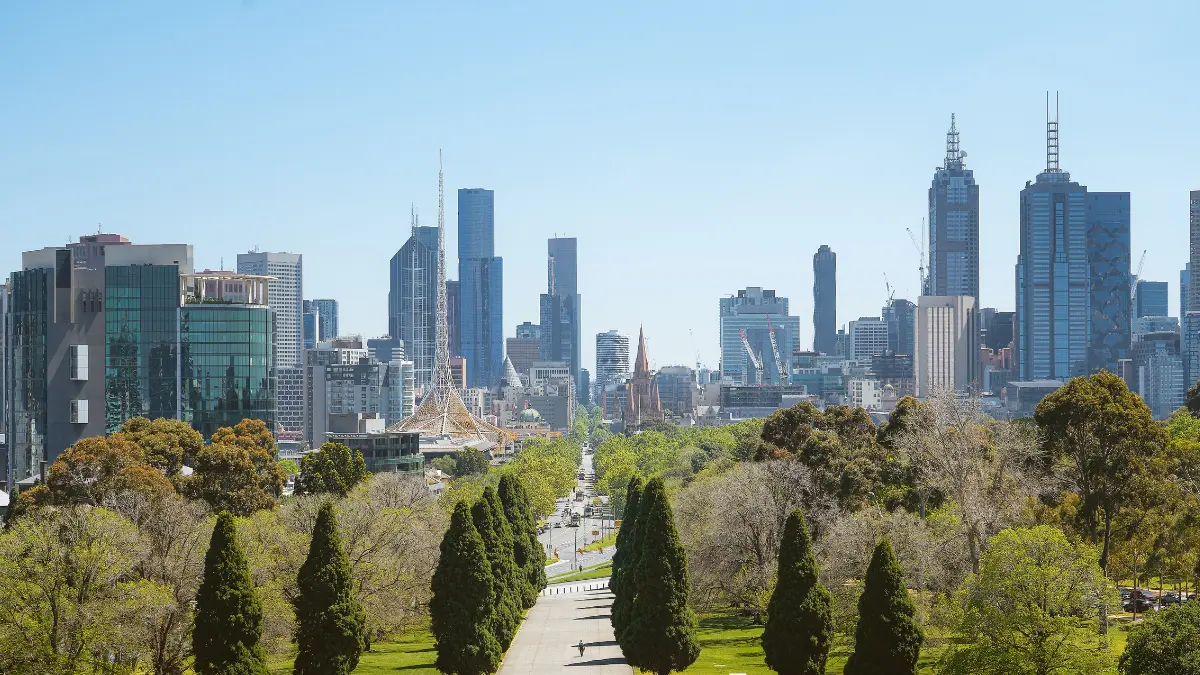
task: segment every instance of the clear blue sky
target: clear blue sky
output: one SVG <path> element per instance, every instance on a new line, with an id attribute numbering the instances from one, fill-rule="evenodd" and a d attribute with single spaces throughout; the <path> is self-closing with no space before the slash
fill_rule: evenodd
<path id="1" fill-rule="evenodd" d="M 496 190 L 497 253 L 505 258 L 505 332 L 524 320 L 538 321 L 538 293 L 545 291 L 545 239 L 556 234 L 579 237 L 585 366 L 593 368 L 595 333 L 614 328 L 634 336 L 644 322 L 653 364 L 717 362 L 717 299 L 752 284 L 777 289 L 802 319 L 802 344 L 811 343 L 811 255 L 824 243 L 838 253 L 838 321 L 879 313 L 886 273 L 903 297 L 915 296 L 917 257 L 903 228 L 920 226 L 932 171 L 941 161 L 949 115 L 954 111 L 981 190 L 982 303 L 1011 310 L 1018 234 L 1018 192 L 1044 165 L 1044 91 L 1062 91 L 1062 166 L 1090 189 L 1132 191 L 1134 262 L 1148 248 L 1144 278 L 1171 281 L 1171 307 L 1177 307 L 1178 271 L 1186 261 L 1188 190 L 1200 187 L 1197 2 L 832 3 L 624 2 L 597 3 L 239 2 L 0 3 L 0 272 L 19 268 L 19 251 L 58 244 L 101 227 L 143 243 L 194 243 L 199 267 L 214 267 L 253 247 L 305 254 L 305 296 L 339 299 L 344 332 L 384 333 L 389 259 L 407 236 L 410 202 L 430 225 L 435 219 L 437 149 L 445 148 L 449 251 L 455 251 L 456 187 L 484 187 Z"/>

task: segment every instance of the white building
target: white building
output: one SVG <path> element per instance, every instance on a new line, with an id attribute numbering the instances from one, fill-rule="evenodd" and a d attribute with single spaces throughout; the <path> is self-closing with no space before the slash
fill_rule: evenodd
<path id="1" fill-rule="evenodd" d="M 847 359 L 870 363 L 872 357 L 884 353 L 888 347 L 888 322 L 878 317 L 861 317 L 857 320 L 850 321 L 847 330 L 847 342 L 845 354 Z"/>
<path id="2" fill-rule="evenodd" d="M 875 379 L 850 379 L 847 384 L 847 392 L 852 405 L 869 411 L 880 410 L 882 406 L 883 389 L 879 381 Z"/>
<path id="3" fill-rule="evenodd" d="M 621 335 L 615 330 L 610 330 L 605 333 L 596 334 L 596 366 L 595 383 L 602 391 L 603 386 L 611 382 L 620 382 L 630 374 L 630 344 L 629 337 Z"/>
<path id="4" fill-rule="evenodd" d="M 916 381 L 916 393 L 919 398 L 925 398 L 938 389 L 949 388 L 955 391 L 966 391 L 981 384 L 979 333 L 975 300 L 970 296 L 922 296 L 918 298 L 914 358 L 914 373 Z"/>
<path id="5" fill-rule="evenodd" d="M 237 256 L 237 272 L 269 277 L 267 304 L 273 310 L 275 326 L 275 340 L 274 355 L 277 390 L 275 419 L 277 426 L 289 431 L 297 431 L 304 427 L 304 402 L 298 395 L 304 388 L 302 254 L 251 251 Z"/>

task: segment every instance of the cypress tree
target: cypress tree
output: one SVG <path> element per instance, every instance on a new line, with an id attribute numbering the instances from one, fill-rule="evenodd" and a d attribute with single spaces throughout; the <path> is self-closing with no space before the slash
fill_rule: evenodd
<path id="1" fill-rule="evenodd" d="M 629 576 L 625 572 L 632 564 L 635 545 L 636 527 L 640 497 L 642 490 L 642 479 L 635 475 L 630 481 L 627 487 L 625 506 L 621 526 L 618 531 L 616 542 L 616 550 L 612 559 L 612 572 L 610 580 L 610 589 L 614 595 L 614 599 L 611 612 L 611 620 L 615 635 L 620 636 L 627 625 L 632 596 L 627 580 Z"/>
<path id="2" fill-rule="evenodd" d="M 827 657 L 833 639 L 831 594 L 818 580 L 818 570 L 804 518 L 800 510 L 792 512 L 786 521 L 779 556 L 777 582 L 768 605 L 767 620 L 762 637 L 766 664 L 774 671 L 786 675 L 824 675 Z"/>
<path id="3" fill-rule="evenodd" d="M 431 626 L 437 652 L 435 667 L 441 672 L 450 675 L 482 675 L 495 672 L 500 662 L 501 648 L 490 628 L 495 608 L 495 586 L 482 539 L 472 523 L 471 510 L 464 501 L 455 505 L 449 528 L 442 541 L 440 558 L 431 583 L 432 597 L 430 601 Z"/>
<path id="4" fill-rule="evenodd" d="M 512 535 L 501 509 L 494 508 L 493 503 L 499 500 L 490 485 L 472 507 L 472 521 L 482 540 L 494 583 L 494 610 L 491 627 L 502 652 L 506 651 L 514 637 L 522 616 L 521 601 L 519 596 L 518 573 L 512 554 Z"/>
<path id="5" fill-rule="evenodd" d="M 192 638 L 195 672 L 199 675 L 266 675 L 266 653 L 260 642 L 262 629 L 263 612 L 251 578 L 249 567 L 237 541 L 234 518 L 227 512 L 221 512 L 218 517 L 205 558 L 203 577 L 195 599 L 195 617 Z"/>
<path id="6" fill-rule="evenodd" d="M 895 557 L 889 541 L 885 538 L 876 546 L 866 575 L 863 592 L 858 601 L 859 617 L 856 630 L 855 650 L 844 668 L 845 675 L 915 675 L 923 636 L 923 631 L 915 619 L 915 609 L 904 582 L 903 573 Z"/>
<path id="7" fill-rule="evenodd" d="M 297 576 L 298 595 L 294 602 L 296 611 L 296 636 L 298 651 L 293 670 L 295 675 L 346 675 L 355 669 L 365 645 L 365 611 L 354 597 L 350 564 L 339 537 L 332 502 L 326 501 L 319 509 L 308 556 Z"/>
<path id="8" fill-rule="evenodd" d="M 635 589 L 627 625 L 620 643 L 629 664 L 659 675 L 684 670 L 697 659 L 699 652 L 696 636 L 697 619 L 688 605 L 689 584 L 686 555 L 677 535 L 672 509 L 669 505 L 662 478 L 655 478 L 648 483 L 640 498 L 637 520 L 638 538 L 636 567 L 625 567 L 624 573 L 633 574 Z"/>
<path id="9" fill-rule="evenodd" d="M 523 486 L 515 476 L 507 474 L 500 479 L 498 493 L 505 515 L 512 529 L 514 548 L 514 559 L 524 579 L 521 589 L 522 608 L 527 609 L 533 606 L 540 592 L 547 584 L 545 569 L 546 556 L 544 548 L 539 540 L 535 522 L 527 494 Z"/>

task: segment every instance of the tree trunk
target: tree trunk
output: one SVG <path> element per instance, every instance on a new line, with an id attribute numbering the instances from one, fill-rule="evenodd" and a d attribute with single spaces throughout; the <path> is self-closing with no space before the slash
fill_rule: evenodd
<path id="1" fill-rule="evenodd" d="M 1107 570 L 1107 565 L 1110 549 L 1110 541 L 1112 516 L 1109 510 L 1105 508 L 1104 521 L 1104 539 L 1099 560 L 1099 565 L 1103 570 Z"/>
<path id="2" fill-rule="evenodd" d="M 973 525 L 968 528 L 968 539 L 969 555 L 973 573 L 977 575 L 980 571 L 980 557 L 978 543 L 978 537 L 976 527 Z"/>

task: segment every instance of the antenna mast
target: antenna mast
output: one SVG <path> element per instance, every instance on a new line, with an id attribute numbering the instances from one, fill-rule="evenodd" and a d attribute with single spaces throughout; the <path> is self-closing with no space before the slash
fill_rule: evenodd
<path id="1" fill-rule="evenodd" d="M 955 118 L 955 114 L 952 112 L 950 128 L 946 135 L 946 155 L 944 168 L 948 170 L 955 169 L 961 169 L 963 164 L 962 160 L 963 154 L 960 150 L 960 146 L 959 133 L 956 127 Z"/>
<path id="2" fill-rule="evenodd" d="M 1047 90 L 1046 99 L 1047 156 L 1046 173 L 1060 173 L 1059 158 L 1059 99 L 1058 92 L 1056 92 L 1054 120 L 1050 120 L 1049 109 L 1049 94 Z"/>
<path id="3" fill-rule="evenodd" d="M 437 314 L 434 384 L 435 391 L 444 391 L 453 387 L 449 364 L 447 305 L 445 261 L 444 185 L 444 181 L 441 149 L 439 149 L 439 165 L 438 231 Z"/>

